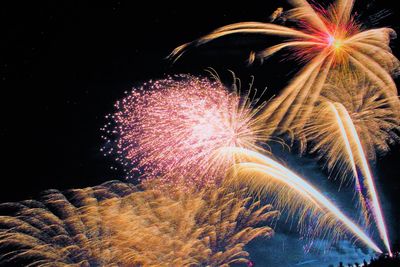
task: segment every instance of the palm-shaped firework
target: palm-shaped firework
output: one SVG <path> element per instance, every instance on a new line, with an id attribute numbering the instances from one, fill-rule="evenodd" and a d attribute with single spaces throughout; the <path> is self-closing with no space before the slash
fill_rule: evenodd
<path id="1" fill-rule="evenodd" d="M 269 23 L 251 22 L 242 22 L 222 27 L 195 41 L 180 46 L 174 50 L 170 56 L 177 59 L 188 49 L 227 35 L 242 33 L 248 33 L 288 37 L 287 41 L 250 55 L 250 63 L 257 57 L 264 59 L 284 49 L 292 49 L 294 55 L 305 64 L 296 76 L 274 101 L 264 110 L 264 116 L 276 126 L 269 129 L 272 133 L 277 130 L 281 133 L 289 130 L 293 132 L 300 131 L 309 119 L 315 104 L 327 80 L 332 74 L 333 69 L 340 72 L 340 77 L 345 79 L 355 71 L 362 72 L 370 82 L 374 84 L 382 93 L 386 97 L 395 97 L 397 93 L 396 86 L 391 76 L 399 67 L 399 61 L 392 55 L 389 45 L 390 39 L 395 36 L 395 32 L 389 28 L 383 28 L 364 30 L 352 15 L 354 0 L 338 0 L 328 8 L 324 8 L 310 5 L 306 0 L 290 0 L 295 7 L 284 14 L 288 19 L 294 22 L 295 26 L 291 27 L 282 26 Z M 399 112 L 400 103 L 394 102 L 392 108 Z"/>

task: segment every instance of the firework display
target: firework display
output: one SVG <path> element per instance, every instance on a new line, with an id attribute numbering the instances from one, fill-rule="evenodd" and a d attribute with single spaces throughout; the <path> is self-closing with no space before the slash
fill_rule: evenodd
<path id="1" fill-rule="evenodd" d="M 296 60 L 305 65 L 287 86 L 263 111 L 263 117 L 271 126 L 267 129 L 269 135 L 287 133 L 292 135 L 300 141 L 302 151 L 306 150 L 307 143 L 311 143 L 311 152 L 318 152 L 320 156 L 326 160 L 328 169 L 336 171 L 336 176 L 343 177 L 351 176 L 355 179 L 354 188 L 358 195 L 367 224 L 371 214 L 387 250 L 391 254 L 387 231 L 370 168 L 367 160 L 376 158 L 377 153 L 383 154 L 389 149 L 389 145 L 398 140 L 400 102 L 397 95 L 397 89 L 392 77 L 399 71 L 399 62 L 391 52 L 389 45 L 391 39 L 397 35 L 391 28 L 365 29 L 352 13 L 354 0 L 337 0 L 326 8 L 316 5 L 312 5 L 305 0 L 291 0 L 294 8 L 286 12 L 280 7 L 271 17 L 272 23 L 279 17 L 284 17 L 284 21 L 289 21 L 295 26 L 291 27 L 269 23 L 251 22 L 242 22 L 221 27 L 195 41 L 179 46 L 169 56 L 176 61 L 189 49 L 231 34 L 249 33 L 265 35 L 274 35 L 289 38 L 286 42 L 267 48 L 260 52 L 250 54 L 249 62 L 252 63 L 257 57 L 263 60 L 284 49 L 291 49 Z M 258 186 L 264 186 L 259 181 Z"/>
<path id="2" fill-rule="evenodd" d="M 377 156 L 384 156 L 386 152 L 390 149 L 390 145 L 399 140 L 398 133 L 400 123 L 400 114 L 397 109 L 391 107 L 398 105 L 399 101 L 398 96 L 390 97 L 386 97 L 378 87 L 372 83 L 363 74 L 356 74 L 351 77 L 343 79 L 340 75 L 332 75 L 323 88 L 314 113 L 316 115 L 320 113 L 319 108 L 320 104 L 324 105 L 327 101 L 342 104 L 349 114 L 364 145 L 365 152 L 370 160 L 375 160 Z M 314 117 L 308 123 L 313 127 L 323 127 L 324 123 Z M 338 158 L 332 154 L 326 157 L 334 161 L 338 161 Z M 313 132 L 317 132 L 322 133 L 327 131 L 323 129 L 318 130 L 314 128 Z M 330 151 L 334 146 L 325 147 L 324 151 Z M 317 137 L 311 136 L 306 138 L 315 141 Z M 324 141 L 321 141 L 321 145 L 323 146 Z"/>
<path id="3" fill-rule="evenodd" d="M 65 195 L 55 189 L 44 194 L 41 201 L 28 200 L 17 203 L 6 203 L 1 205 L 2 210 L 14 210 L 13 214 L 0 216 L 0 248 L 3 253 L 0 263 L 29 264 L 33 266 L 228 266 L 233 263 L 248 263 L 248 254 L 243 247 L 255 237 L 270 237 L 274 231 L 264 224 L 278 215 L 278 211 L 271 211 L 271 205 L 260 206 L 258 202 L 250 203 L 250 198 L 242 198 L 239 192 L 230 192 L 223 189 L 187 194 L 177 191 L 167 197 L 160 191 L 149 188 L 144 191 L 130 184 L 114 181 L 99 186 L 73 190 Z"/>
<path id="4" fill-rule="evenodd" d="M 261 150 L 257 143 L 266 141 L 265 131 L 266 127 L 265 121 L 258 117 L 262 104 L 253 110 L 252 104 L 257 104 L 248 97 L 241 98 L 236 92 L 230 92 L 220 81 L 212 81 L 208 79 L 184 75 L 177 77 L 151 82 L 138 89 L 134 90 L 116 104 L 116 112 L 111 116 L 112 122 L 103 130 L 117 136 L 115 144 L 106 152 L 112 153 L 116 152 L 119 161 L 124 165 L 124 169 L 132 176 L 139 175 L 144 178 L 152 178 L 157 177 L 166 183 L 173 183 L 182 185 L 186 187 L 196 186 L 200 188 L 218 183 L 226 171 L 234 162 L 228 154 L 226 158 L 215 155 L 219 149 L 226 147 L 242 147 L 254 150 Z M 109 138 L 108 147 L 113 141 L 112 136 L 104 135 Z"/>
<path id="5" fill-rule="evenodd" d="M 331 75 L 336 72 L 340 72 L 340 79 L 345 79 L 355 71 L 364 73 L 367 79 L 377 87 L 385 97 L 391 98 L 397 96 L 396 85 L 390 75 L 398 71 L 399 61 L 392 55 L 389 45 L 390 39 L 395 36 L 395 32 L 389 28 L 383 28 L 364 30 L 352 14 L 354 0 L 338 0 L 326 9 L 318 6 L 312 6 L 305 0 L 290 0 L 294 7 L 285 14 L 287 20 L 291 21 L 297 26 L 293 28 L 269 23 L 251 22 L 242 22 L 222 27 L 196 41 L 177 47 L 170 56 L 176 60 L 186 51 L 192 47 L 198 46 L 227 35 L 242 33 L 249 33 L 267 35 L 275 35 L 290 38 L 287 41 L 250 55 L 250 63 L 257 57 L 263 59 L 267 58 L 284 49 L 291 49 L 296 58 L 305 65 L 275 100 L 264 110 L 264 114 L 269 120 L 274 122 L 275 127 L 268 130 L 281 132 L 289 131 L 300 131 L 307 122 L 324 85 Z M 393 102 L 392 108 L 399 112 L 399 106 L 398 102 Z"/>
<path id="6" fill-rule="evenodd" d="M 232 34 L 255 34 L 280 37 L 286 41 L 250 54 L 249 62 L 265 59 L 289 48 L 292 58 L 301 68 L 279 94 L 268 101 L 264 93 L 250 88 L 243 90 L 234 75 L 232 85 L 228 86 L 214 73 L 211 78 L 180 74 L 141 83 L 115 103 L 113 112 L 106 116 L 106 125 L 101 129 L 104 142 L 102 153 L 115 159 L 127 178 L 126 182 L 111 181 L 97 186 L 63 192 L 52 190 L 45 192 L 39 201 L 33 200 L 0 204 L 0 264 L 36 266 L 230 266 L 234 264 L 252 264 L 245 246 L 257 237 L 271 238 L 275 232 L 270 225 L 282 214 L 295 219 L 300 236 L 306 240 L 325 239 L 333 243 L 345 239 L 374 253 L 392 255 L 391 240 L 382 208 L 382 199 L 376 186 L 380 181 L 373 174 L 373 167 L 400 139 L 400 103 L 394 77 L 400 69 L 400 63 L 390 50 L 390 40 L 396 36 L 391 28 L 366 29 L 353 11 L 354 0 L 337 0 L 325 7 L 302 0 L 288 0 L 294 7 L 286 12 L 280 6 L 270 17 L 270 23 L 241 22 L 221 27 L 195 41 L 177 47 L 169 57 L 175 61 L 190 49 Z M 274 154 L 269 144 L 278 140 L 298 152 L 299 157 L 306 156 L 318 162 L 326 177 L 317 179 L 336 178 L 356 196 L 351 213 L 343 208 L 302 172 L 294 172 Z"/>
<path id="7" fill-rule="evenodd" d="M 329 231 L 330 228 L 334 228 L 333 234 L 337 235 L 346 230 L 352 232 L 355 236 L 377 252 L 382 252 L 372 240 L 353 222 L 347 217 L 330 201 L 304 179 L 300 177 L 274 160 L 259 153 L 239 148 L 227 148 L 224 153 L 237 153 L 241 155 L 242 161 L 235 166 L 234 173 L 232 181 L 237 184 L 243 183 L 249 186 L 251 191 L 255 194 L 261 196 L 266 195 L 275 196 L 276 202 L 276 206 L 282 209 L 288 208 L 292 214 L 300 210 L 301 215 L 298 224 L 303 224 L 306 216 L 310 215 L 316 226 L 314 233 Z M 339 223 L 343 225 L 336 225 Z"/>
<path id="8" fill-rule="evenodd" d="M 323 158 L 327 161 L 327 166 L 330 170 L 336 168 L 336 173 L 346 173 L 349 169 L 351 173 L 355 169 L 348 164 L 348 155 L 343 137 L 343 132 L 339 126 L 336 113 L 332 111 L 332 103 L 338 103 L 345 109 L 355 127 L 368 159 L 375 160 L 378 155 L 383 156 L 389 149 L 391 144 L 399 140 L 398 134 L 399 126 L 399 113 L 390 108 L 391 103 L 399 101 L 397 97 L 393 98 L 385 98 L 374 85 L 360 78 L 345 80 L 336 78 L 327 84 L 322 92 L 311 118 L 306 125 L 302 133 L 305 138 L 311 142 L 309 150 L 312 153 L 318 151 Z M 348 88 L 354 88 L 354 90 L 348 90 Z"/>

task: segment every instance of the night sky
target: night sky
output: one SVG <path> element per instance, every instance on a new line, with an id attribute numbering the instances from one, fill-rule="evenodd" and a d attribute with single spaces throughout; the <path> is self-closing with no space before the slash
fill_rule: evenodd
<path id="1" fill-rule="evenodd" d="M 300 66 L 292 61 L 283 61 L 281 56 L 274 57 L 262 65 L 257 63 L 249 67 L 245 62 L 250 51 L 257 50 L 272 44 L 278 40 L 271 37 L 249 36 L 235 36 L 216 41 L 197 49 L 192 50 L 174 65 L 164 58 L 177 46 L 201 36 L 220 26 L 241 21 L 267 21 L 271 13 L 278 7 L 289 8 L 285 1 L 261 1 L 229 2 L 218 5 L 197 1 L 182 4 L 166 1 L 162 4 L 146 1 L 139 6 L 135 1 L 91 1 L 12 1 L 0 3 L 1 52 L 0 57 L 1 118 L 0 127 L 1 171 L 0 202 L 21 200 L 38 197 L 41 191 L 51 188 L 64 189 L 92 186 L 113 179 L 123 179 L 123 173 L 111 169 L 115 164 L 112 158 L 105 158 L 100 151 L 103 144 L 100 129 L 106 121 L 104 116 L 113 111 L 113 103 L 124 96 L 124 92 L 146 80 L 161 78 L 168 74 L 187 73 L 206 75 L 204 69 L 212 67 L 229 82 L 230 69 L 246 84 L 255 76 L 255 87 L 260 88 L 268 87 L 268 94 L 272 95 L 283 88 Z M 396 225 L 400 220 L 400 161 L 399 145 L 373 166 L 390 231 L 392 242 L 399 248 L 400 228 Z M 368 22 L 368 17 L 383 9 L 390 11 L 390 16 L 382 19 L 377 26 L 389 26 L 400 32 L 400 9 L 395 7 L 396 1 L 360 1 L 355 5 L 361 18 Z M 393 53 L 400 57 L 400 38 L 392 42 Z"/>

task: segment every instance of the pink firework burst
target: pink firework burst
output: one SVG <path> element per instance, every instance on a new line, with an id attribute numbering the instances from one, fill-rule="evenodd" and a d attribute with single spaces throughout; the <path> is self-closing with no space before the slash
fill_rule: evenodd
<path id="1" fill-rule="evenodd" d="M 121 163 L 128 174 L 128 178 L 139 177 L 150 179 L 157 177 L 162 184 L 170 183 L 199 188 L 220 182 L 226 171 L 232 164 L 234 159 L 227 156 L 222 156 L 217 152 L 224 147 L 239 147 L 260 150 L 258 142 L 268 139 L 264 134 L 265 122 L 257 116 L 263 104 L 256 108 L 251 108 L 255 103 L 248 97 L 241 98 L 237 92 L 229 92 L 221 82 L 187 75 L 182 75 L 171 78 L 145 83 L 141 88 L 133 90 L 123 99 L 115 104 L 116 112 L 110 117 L 112 121 L 103 129 L 112 137 L 108 139 L 108 153 L 117 154 L 117 160 Z"/>

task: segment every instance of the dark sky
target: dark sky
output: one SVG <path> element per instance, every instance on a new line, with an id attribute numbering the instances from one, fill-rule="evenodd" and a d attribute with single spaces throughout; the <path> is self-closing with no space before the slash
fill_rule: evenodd
<path id="1" fill-rule="evenodd" d="M 102 145 L 99 128 L 105 123 L 104 116 L 113 110 L 114 102 L 124 96 L 123 92 L 150 78 L 160 78 L 168 74 L 187 72 L 204 74 L 204 68 L 213 67 L 223 75 L 230 68 L 245 80 L 252 74 L 256 75 L 259 87 L 269 86 L 266 77 L 272 77 L 267 66 L 246 67 L 245 60 L 250 49 L 246 45 L 246 40 L 242 38 L 225 48 L 223 43 L 219 42 L 195 51 L 173 66 L 165 58 L 176 46 L 200 36 L 219 26 L 243 20 L 266 20 L 277 6 L 258 8 L 254 5 L 217 7 L 206 4 L 185 6 L 169 2 L 165 4 L 144 3 L 140 8 L 131 1 L 109 1 L 103 4 L 80 1 L 44 1 L 40 3 L 24 3 L 16 1 L 11 4 L 1 4 L 1 70 L 0 79 L 2 83 L 0 145 L 3 157 L 1 164 L 4 173 L 0 196 L 1 201 L 18 200 L 33 196 L 47 188 L 67 188 L 94 185 L 112 178 L 120 178 L 121 174 L 110 171 L 111 161 L 104 158 L 99 151 Z M 285 84 L 287 69 L 280 72 L 281 84 Z M 254 44 L 261 48 L 265 43 L 254 37 Z"/>
<path id="2" fill-rule="evenodd" d="M 231 2 L 218 6 L 200 1 L 193 1 L 182 4 L 166 1 L 161 5 L 155 1 L 146 1 L 139 6 L 135 1 L 90 1 L 61 1 L 1 1 L 0 6 L 0 44 L 1 120 L 0 125 L 1 173 L 0 201 L 14 201 L 35 197 L 42 191 L 49 188 L 64 189 L 95 185 L 111 179 L 122 179 L 121 173 L 110 170 L 113 163 L 112 159 L 103 157 L 99 150 L 103 143 L 99 129 L 105 122 L 104 116 L 113 110 L 113 103 L 123 96 L 123 92 L 147 79 L 163 77 L 167 74 L 186 72 L 203 75 L 206 67 L 213 67 L 224 76 L 228 69 L 233 70 L 246 83 L 251 75 L 255 75 L 257 88 L 268 86 L 270 93 L 280 90 L 297 69 L 292 62 L 282 62 L 279 56 L 264 64 L 247 67 L 245 61 L 249 50 L 260 48 L 273 43 L 273 38 L 253 37 L 228 38 L 192 51 L 173 67 L 165 58 L 174 47 L 207 33 L 219 26 L 240 21 L 267 21 L 270 14 L 279 6 L 287 7 L 284 1 L 259 1 Z M 378 184 L 384 194 L 383 201 L 393 204 L 388 210 L 391 214 L 391 224 L 399 220 L 399 184 L 399 150 L 397 146 L 389 155 L 378 162 L 375 169 L 379 177 Z M 390 26 L 399 32 L 400 10 L 395 8 L 395 1 L 359 1 L 357 7 L 364 19 L 383 8 L 391 11 L 391 16 L 382 20 L 379 26 Z M 392 45 L 395 54 L 400 56 L 400 40 L 395 40 Z"/>

